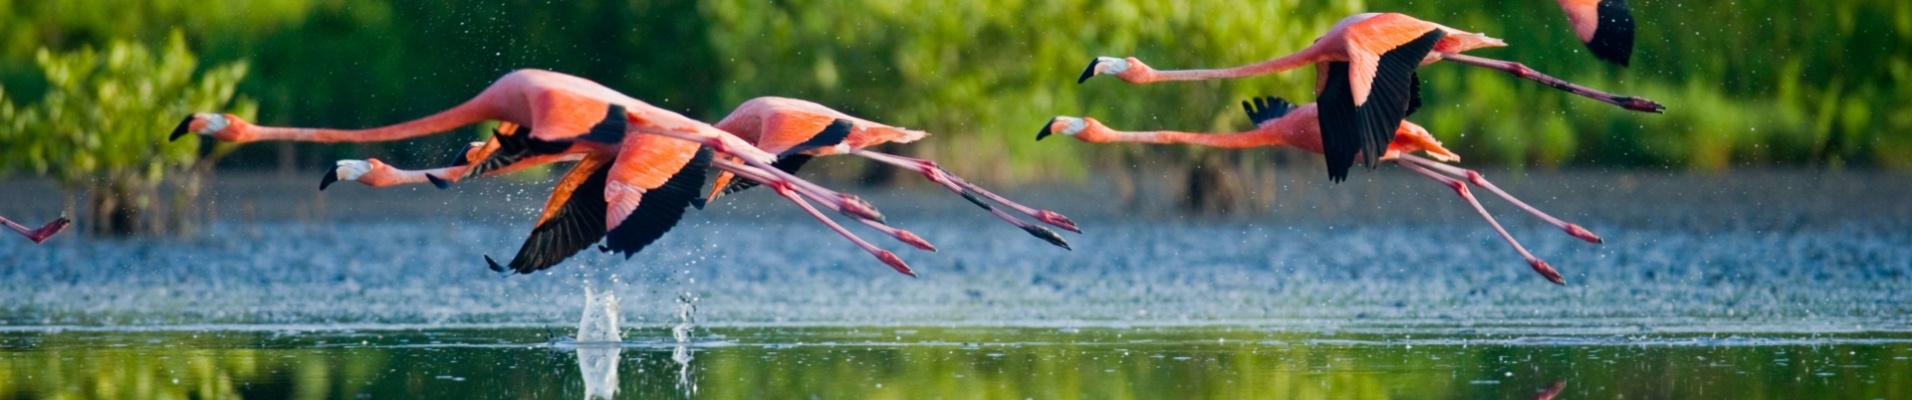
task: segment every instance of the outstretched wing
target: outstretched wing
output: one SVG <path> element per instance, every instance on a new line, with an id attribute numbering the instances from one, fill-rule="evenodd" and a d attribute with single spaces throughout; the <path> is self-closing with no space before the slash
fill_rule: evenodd
<path id="1" fill-rule="evenodd" d="M 1350 79 L 1350 65 L 1346 62 L 1329 62 L 1327 68 L 1327 81 L 1318 100 L 1323 150 L 1331 180 L 1337 182 L 1344 181 L 1358 153 L 1365 164 L 1374 169 L 1378 157 L 1384 154 L 1396 130 L 1413 102 L 1414 70 L 1444 35 L 1440 29 L 1432 29 L 1416 39 L 1380 55 L 1377 61 L 1367 101 L 1357 107 Z"/>
<path id="2" fill-rule="evenodd" d="M 473 163 L 473 167 L 468 169 L 464 176 L 469 177 L 481 176 L 489 172 L 495 171 L 535 156 L 561 153 L 569 148 L 569 143 L 545 141 L 534 138 L 528 128 L 506 131 L 502 129 L 495 131 L 490 141 L 495 142 L 495 149 L 478 161 Z M 493 146 L 488 144 L 482 148 L 489 148 Z"/>
<path id="3" fill-rule="evenodd" d="M 486 260 L 492 270 L 502 272 L 508 270 L 520 273 L 530 273 L 548 268 L 590 246 L 605 235 L 605 221 L 606 202 L 603 193 L 610 170 L 602 159 L 586 158 L 580 162 L 560 180 L 549 199 L 536 227 L 507 266 L 501 265 L 487 255 Z"/>
<path id="4" fill-rule="evenodd" d="M 633 157 L 620 156 L 605 194 L 609 208 L 606 220 L 611 227 L 601 251 L 622 253 L 628 258 L 652 243 L 675 226 L 681 219 L 686 209 L 699 195 L 714 155 L 710 148 L 679 140 L 647 135 L 641 139 L 655 138 L 660 140 L 650 147 L 661 152 L 637 154 Z M 659 180 L 654 178 L 668 173 L 667 179 Z M 627 152 L 639 152 L 644 150 L 627 150 Z M 640 163 L 648 165 L 629 165 L 634 163 Z M 685 144 L 692 148 L 681 148 Z"/>
<path id="5" fill-rule="evenodd" d="M 1279 119 L 1295 109 L 1295 105 L 1279 97 L 1267 96 L 1268 97 L 1255 98 L 1251 101 L 1243 101 L 1242 105 L 1249 118 L 1257 127 L 1265 127 L 1266 124 Z"/>

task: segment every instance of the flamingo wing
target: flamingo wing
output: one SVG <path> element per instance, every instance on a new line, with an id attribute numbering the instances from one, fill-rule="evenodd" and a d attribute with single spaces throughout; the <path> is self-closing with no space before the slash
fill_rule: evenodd
<path id="1" fill-rule="evenodd" d="M 1635 24 L 1626 0 L 1571 0 L 1560 2 L 1578 37 L 1588 48 L 1596 58 L 1623 66 L 1629 65 L 1635 37 Z"/>
<path id="2" fill-rule="evenodd" d="M 586 158 L 580 162 L 558 182 L 537 225 L 508 265 L 501 265 L 487 255 L 486 260 L 492 270 L 502 272 L 508 270 L 520 273 L 529 273 L 549 268 L 595 243 L 605 235 L 604 217 L 606 210 L 606 201 L 602 195 L 610 170 L 602 159 Z"/>
<path id="3" fill-rule="evenodd" d="M 659 141 L 645 144 L 644 148 L 627 150 L 617 161 L 605 193 L 608 209 L 605 221 L 610 228 L 601 251 L 623 253 L 627 259 L 665 234 L 681 220 L 686 208 L 698 198 L 714 155 L 713 149 L 692 143 L 649 134 L 636 139 Z"/>
<path id="4" fill-rule="evenodd" d="M 1371 90 L 1365 104 L 1359 100 L 1351 80 L 1352 62 L 1329 62 L 1327 73 L 1327 81 L 1318 99 L 1323 150 L 1331 180 L 1337 182 L 1345 180 L 1357 154 L 1361 155 L 1365 164 L 1372 168 L 1377 167 L 1377 158 L 1384 154 L 1399 125 L 1413 103 L 1416 77 L 1414 71 L 1432 48 L 1445 35 L 1440 29 L 1431 29 L 1414 40 L 1396 47 L 1375 59 Z"/>
<path id="5" fill-rule="evenodd" d="M 471 163 L 472 167 L 466 170 L 465 177 L 483 176 L 524 161 L 535 156 L 557 154 L 564 152 L 571 147 L 569 143 L 542 140 L 533 137 L 528 129 L 510 135 L 501 130 L 490 139 L 497 144 L 495 148 L 487 144 L 486 148 L 494 148 L 488 154 L 482 154 L 482 158 Z"/>
<path id="6" fill-rule="evenodd" d="M 817 148 L 835 146 L 843 142 L 850 134 L 854 125 L 852 121 L 844 119 L 837 119 L 809 139 L 783 152 L 780 156 L 771 166 L 783 171 L 794 174 L 803 166 L 816 156 L 801 153 L 801 152 Z M 722 188 L 718 195 L 727 195 L 754 187 L 760 184 L 754 181 L 733 179 L 727 174 L 720 177 Z"/>

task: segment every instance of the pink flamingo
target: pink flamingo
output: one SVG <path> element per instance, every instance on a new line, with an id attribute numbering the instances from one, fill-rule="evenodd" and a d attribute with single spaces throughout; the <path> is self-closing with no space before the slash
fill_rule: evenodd
<path id="1" fill-rule="evenodd" d="M 1417 82 L 1414 71 L 1421 65 L 1443 60 L 1500 70 L 1556 88 L 1635 111 L 1662 113 L 1665 106 L 1643 98 L 1613 95 L 1567 82 L 1538 72 L 1518 63 L 1458 54 L 1476 48 L 1506 46 L 1500 40 L 1393 13 L 1367 13 L 1342 19 L 1314 44 L 1294 54 L 1254 64 L 1224 69 L 1156 70 L 1133 57 L 1122 58 L 1100 57 L 1092 61 L 1080 76 L 1079 84 L 1096 75 L 1111 74 L 1126 82 L 1141 84 L 1165 81 L 1183 81 L 1251 77 L 1316 65 L 1323 150 L 1331 180 L 1343 181 L 1357 154 L 1364 154 L 1363 162 L 1372 168 L 1407 113 Z"/>
<path id="2" fill-rule="evenodd" d="M 44 242 L 67 227 L 71 222 L 68 218 L 60 217 L 38 228 L 31 229 L 0 216 L 0 223 L 12 230 L 24 236 L 36 244 L 40 244 Z"/>
<path id="3" fill-rule="evenodd" d="M 699 146 L 742 160 L 712 160 L 709 165 L 767 185 L 898 271 L 914 276 L 909 267 L 892 253 L 870 246 L 823 216 L 803 198 L 812 198 L 830 210 L 879 225 L 883 216 L 861 198 L 833 191 L 771 167 L 777 156 L 754 147 L 742 139 L 696 120 L 650 105 L 583 78 L 542 70 L 517 70 L 502 77 L 471 100 L 431 116 L 384 127 L 355 130 L 255 126 L 231 114 L 199 113 L 186 117 L 172 135 L 174 139 L 190 132 L 229 142 L 280 140 L 323 142 L 367 142 L 399 140 L 437 133 L 484 120 L 501 120 L 529 129 L 524 138 L 579 155 L 578 165 L 559 182 L 536 227 L 508 268 L 522 274 L 547 268 L 589 246 L 603 234 L 607 250 L 632 255 L 671 227 L 701 187 L 703 170 L 697 162 L 711 156 Z M 892 230 L 897 239 L 923 247 L 928 244 L 906 231 Z M 578 190 L 602 195 L 572 196 Z M 644 200 L 660 197 L 673 205 Z M 488 258 L 494 269 L 505 269 Z M 682 140 L 670 141 L 655 136 Z"/>
<path id="4" fill-rule="evenodd" d="M 1258 127 L 1252 131 L 1228 134 L 1206 134 L 1169 131 L 1127 132 L 1111 129 L 1093 118 L 1055 117 L 1036 136 L 1040 140 L 1052 134 L 1060 134 L 1091 143 L 1132 142 L 1158 144 L 1183 144 L 1227 148 L 1286 146 L 1319 153 L 1323 150 L 1317 106 L 1311 104 L 1297 108 L 1282 99 L 1270 97 L 1242 104 Z M 1495 186 L 1476 171 L 1452 166 L 1437 161 L 1459 161 L 1459 156 L 1442 147 L 1425 129 L 1414 123 L 1403 121 L 1395 131 L 1388 148 L 1376 159 L 1387 161 L 1448 186 L 1480 213 L 1501 237 L 1518 252 L 1535 271 L 1555 284 L 1565 284 L 1561 275 L 1547 263 L 1534 256 L 1514 239 L 1482 206 L 1466 187 L 1469 183 L 1498 195 L 1520 208 L 1575 237 L 1591 243 L 1602 243 L 1600 238 L 1580 226 L 1562 221 L 1526 204 Z M 1432 160 L 1411 154 L 1417 151 L 1425 152 Z"/>

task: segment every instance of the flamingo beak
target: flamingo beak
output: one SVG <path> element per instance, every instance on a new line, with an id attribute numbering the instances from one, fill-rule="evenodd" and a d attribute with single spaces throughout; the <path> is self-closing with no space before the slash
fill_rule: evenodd
<path id="1" fill-rule="evenodd" d="M 1096 75 L 1097 73 L 1097 67 L 1101 62 L 1101 58 L 1092 59 L 1092 60 L 1082 72 L 1078 79 L 1078 84 L 1082 84 L 1088 79 Z"/>
<path id="2" fill-rule="evenodd" d="M 170 136 L 169 141 L 175 141 L 186 134 L 189 130 L 191 122 L 196 118 L 192 115 L 188 115 L 180 122 Z"/>
<path id="3" fill-rule="evenodd" d="M 1038 133 L 1035 139 L 1039 142 L 1053 133 L 1053 127 L 1059 117 L 1055 118 L 1052 118 L 1049 122 L 1044 124 L 1044 125 Z"/>
<path id="4" fill-rule="evenodd" d="M 327 172 L 322 179 L 318 190 L 324 191 L 326 188 L 340 180 L 337 169 L 334 168 L 327 171 Z"/>

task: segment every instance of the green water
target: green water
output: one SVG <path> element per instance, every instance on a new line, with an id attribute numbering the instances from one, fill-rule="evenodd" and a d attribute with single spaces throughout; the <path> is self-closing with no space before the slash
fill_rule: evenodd
<path id="1" fill-rule="evenodd" d="M 735 327 L 700 330 L 690 345 L 679 345 L 663 328 L 631 329 L 622 346 L 577 345 L 551 339 L 552 331 L 541 328 L 393 329 L 302 331 L 12 331 L 0 335 L 0 398 L 580 398 L 614 387 L 619 398 L 1362 398 L 1571 398 L 1898 399 L 1912 396 L 1912 335 L 1897 333 L 1554 337 L 1461 333 L 1428 336 L 1380 332 L 1284 331 L 1278 328 L 1202 327 Z M 607 357 L 617 360 L 583 371 L 579 357 Z M 616 375 L 613 385 L 586 385 L 585 375 Z"/>

